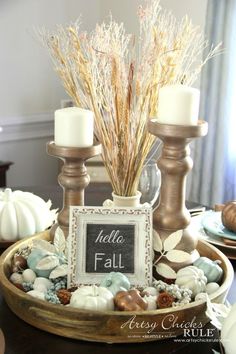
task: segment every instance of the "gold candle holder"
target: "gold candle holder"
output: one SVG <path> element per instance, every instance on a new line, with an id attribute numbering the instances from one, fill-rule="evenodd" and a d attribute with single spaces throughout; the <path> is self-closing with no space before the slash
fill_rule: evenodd
<path id="1" fill-rule="evenodd" d="M 191 218 L 190 214 L 185 205 L 186 185 L 186 181 L 187 173 L 192 169 L 193 163 L 190 153 L 190 149 L 189 144 L 192 139 L 205 136 L 208 130 L 208 125 L 206 121 L 199 120 L 197 125 L 180 125 L 162 124 L 153 118 L 148 125 L 149 132 L 161 139 L 163 143 L 162 152 L 157 164 L 161 172 L 161 183 L 159 203 L 153 213 L 153 226 L 155 231 L 158 232 L 162 242 L 172 233 L 179 230 L 183 230 L 183 235 L 176 249 L 190 253 L 189 261 L 181 263 L 174 263 L 165 259 L 160 261 L 170 265 L 173 269 L 177 270 L 194 262 L 199 256 L 196 249 L 198 238 L 196 233 L 189 226 Z"/>
<path id="2" fill-rule="evenodd" d="M 62 210 L 58 213 L 58 224 L 63 231 L 65 236 L 67 237 L 69 229 L 69 207 L 75 205 L 84 205 L 84 191 L 90 182 L 90 178 L 85 165 L 85 161 L 101 153 L 102 148 L 100 143 L 96 143 L 90 147 L 69 147 L 59 146 L 52 142 L 48 142 L 47 145 L 47 153 L 52 156 L 54 156 L 62 160 L 64 164 L 58 177 L 59 184 L 63 189 L 63 206 Z M 51 236 L 53 237 L 57 226 L 56 224 L 51 231 Z"/>

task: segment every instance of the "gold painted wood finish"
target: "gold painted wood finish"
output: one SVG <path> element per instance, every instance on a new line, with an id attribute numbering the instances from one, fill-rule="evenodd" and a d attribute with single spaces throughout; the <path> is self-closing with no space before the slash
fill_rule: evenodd
<path id="1" fill-rule="evenodd" d="M 163 241 L 172 233 L 178 230 L 184 230 L 182 239 L 177 248 L 185 251 L 191 254 L 189 262 L 175 264 L 167 261 L 165 262 L 172 266 L 176 270 L 194 262 L 199 255 L 195 250 L 197 243 L 197 233 L 188 228 L 191 218 L 190 214 L 185 205 L 186 183 L 187 174 L 192 168 L 193 162 L 190 156 L 190 151 L 189 144 L 192 139 L 205 136 L 208 130 L 208 124 L 204 121 L 199 120 L 197 125 L 178 125 L 162 124 L 153 118 L 148 125 L 149 132 L 162 140 L 163 144 L 161 156 L 157 162 L 157 164 L 161 172 L 161 183 L 159 203 L 153 214 L 153 227 L 159 234 Z"/>
<path id="2" fill-rule="evenodd" d="M 69 226 L 69 206 L 84 206 L 84 191 L 90 182 L 90 178 L 85 165 L 85 161 L 97 155 L 101 154 L 102 149 L 101 144 L 97 143 L 90 147 L 79 148 L 77 147 L 68 147 L 58 146 L 53 142 L 48 142 L 47 145 L 47 153 L 52 156 L 54 156 L 62 160 L 64 164 L 58 178 L 59 185 L 63 188 L 63 207 L 58 216 L 58 223 L 64 232 L 65 236 L 69 235 L 68 234 Z M 52 229 L 55 230 L 55 227 Z"/>
<path id="3" fill-rule="evenodd" d="M 19 241 L 4 252 L 0 259 L 0 281 L 5 299 L 11 310 L 20 318 L 33 326 L 48 332 L 61 336 L 89 341 L 113 343 L 143 342 L 164 339 L 160 336 L 175 336 L 183 334 L 184 329 L 180 327 L 181 324 L 195 320 L 193 322 L 205 324 L 210 321 L 205 314 L 206 306 L 203 301 L 199 301 L 177 308 L 169 308 L 161 310 L 134 312 L 130 312 L 110 311 L 104 312 L 80 310 L 66 306 L 51 304 L 45 301 L 38 300 L 25 293 L 17 288 L 9 281 L 11 261 L 15 253 L 20 247 L 28 245 L 34 239 L 42 239 L 49 240 L 49 232 L 44 232 L 31 238 Z M 214 260 L 218 259 L 222 262 L 222 266 L 224 270 L 224 276 L 223 281 L 219 289 L 209 297 L 215 302 L 224 302 L 228 291 L 232 283 L 234 274 L 232 266 L 226 256 L 214 247 L 204 241 L 199 241 L 198 246 L 198 250 L 201 255 L 206 256 Z M 134 328 L 132 329 L 123 325 L 134 316 L 136 323 L 156 323 L 156 328 L 148 335 L 146 329 Z M 167 327 L 176 320 L 174 327 L 166 330 L 162 328 L 162 323 Z"/>
<path id="4" fill-rule="evenodd" d="M 0 354 L 4 354 L 5 352 L 5 340 L 4 335 L 1 329 L 0 330 Z"/>

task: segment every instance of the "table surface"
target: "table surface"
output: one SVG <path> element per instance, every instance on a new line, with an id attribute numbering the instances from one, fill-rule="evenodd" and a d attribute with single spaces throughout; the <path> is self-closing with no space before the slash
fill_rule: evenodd
<path id="1" fill-rule="evenodd" d="M 13 314 L 7 305 L 0 291 L 0 328 L 4 333 L 6 344 L 5 354 L 75 354 L 84 353 L 99 354 L 104 353 L 117 354 L 123 351 L 130 354 L 142 353 L 147 354 L 157 353 L 162 354 L 168 354 L 180 353 L 185 354 L 192 353 L 212 353 L 212 349 L 220 351 L 218 331 L 209 324 L 203 329 L 203 333 L 200 338 L 188 338 L 178 337 L 177 340 L 171 339 L 166 340 L 134 344 L 109 344 L 80 341 L 61 337 L 42 331 L 26 323 Z M 104 200 L 110 197 L 111 193 L 111 187 L 106 184 L 91 184 L 86 191 L 85 200 L 87 205 L 101 205 Z M 62 207 L 62 189 L 58 186 L 46 186 L 44 187 L 35 187 L 19 188 L 22 190 L 33 192 L 46 200 L 51 199 L 54 207 Z M 228 299 L 231 303 L 236 302 L 236 276 L 229 292 Z M 205 337 L 208 328 L 212 328 L 213 337 Z M 232 261 L 233 268 L 236 270 L 236 261 Z"/>

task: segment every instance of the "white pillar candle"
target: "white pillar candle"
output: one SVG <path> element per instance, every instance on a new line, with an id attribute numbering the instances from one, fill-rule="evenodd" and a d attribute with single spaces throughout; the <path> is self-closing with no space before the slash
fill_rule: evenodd
<path id="1" fill-rule="evenodd" d="M 91 111 L 76 107 L 70 107 L 68 108 L 60 109 L 55 111 L 54 128 L 54 140 L 55 144 L 59 146 L 74 147 L 87 147 L 93 145 L 93 131 L 94 119 L 93 112 Z"/>
<path id="2" fill-rule="evenodd" d="M 159 123 L 171 124 L 180 125 L 196 125 L 198 120 L 199 108 L 200 95 L 200 91 L 197 89 L 183 85 L 172 85 L 168 86 L 165 86 L 160 89 L 159 94 L 158 114 L 157 118 Z"/>

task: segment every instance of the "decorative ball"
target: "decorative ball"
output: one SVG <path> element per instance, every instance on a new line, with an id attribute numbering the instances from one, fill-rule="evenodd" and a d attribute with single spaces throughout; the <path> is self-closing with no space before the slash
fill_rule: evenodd
<path id="1" fill-rule="evenodd" d="M 208 283 L 206 286 L 206 293 L 209 295 L 213 293 L 218 290 L 219 286 L 219 284 L 215 282 L 210 282 L 212 283 Z"/>
<path id="2" fill-rule="evenodd" d="M 24 282 L 29 283 L 33 283 L 35 281 L 36 277 L 36 273 L 31 269 L 27 269 L 25 270 L 24 270 L 22 274 L 23 280 Z"/>
<path id="3" fill-rule="evenodd" d="M 45 300 L 45 294 L 42 292 L 36 290 L 32 290 L 26 293 L 29 294 L 31 296 L 40 300 Z"/>
<path id="4" fill-rule="evenodd" d="M 221 213 L 222 224 L 228 229 L 236 233 L 236 201 L 231 201 L 227 203 L 226 203 L 224 207 L 223 206 L 222 215 Z"/>
<path id="5" fill-rule="evenodd" d="M 14 284 L 22 284 L 23 282 L 23 276 L 21 274 L 17 273 L 12 273 L 10 277 L 10 281 Z"/>

